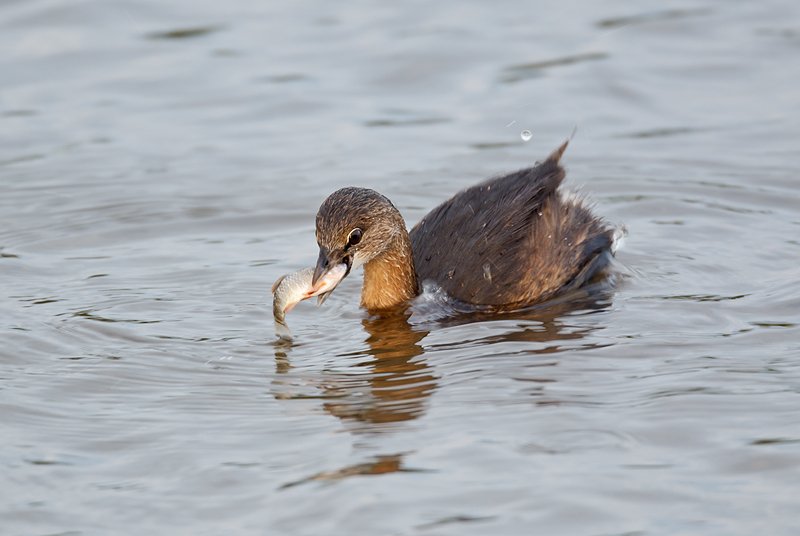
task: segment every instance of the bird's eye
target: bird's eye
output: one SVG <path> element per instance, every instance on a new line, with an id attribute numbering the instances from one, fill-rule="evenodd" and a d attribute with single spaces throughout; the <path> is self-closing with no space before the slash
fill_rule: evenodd
<path id="1" fill-rule="evenodd" d="M 350 232 L 347 243 L 347 246 L 353 246 L 359 243 L 362 237 L 362 229 L 356 228 Z"/>

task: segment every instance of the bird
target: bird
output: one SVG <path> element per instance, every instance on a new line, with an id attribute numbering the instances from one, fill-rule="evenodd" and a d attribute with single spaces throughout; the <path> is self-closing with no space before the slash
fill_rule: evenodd
<path id="1" fill-rule="evenodd" d="M 409 232 L 400 212 L 387 197 L 371 189 L 347 186 L 330 194 L 322 203 L 316 215 L 316 238 L 320 251 L 311 282 L 315 286 L 335 269 L 340 274 L 329 290 L 318 295 L 321 304 L 354 268 L 363 267 L 364 274 L 360 305 L 372 313 L 381 313 L 405 306 L 422 292 L 425 283 L 433 283 L 456 302 L 485 311 L 514 311 L 547 301 L 569 290 L 582 286 L 609 266 L 614 252 L 618 229 L 594 214 L 583 197 L 559 190 L 566 173 L 560 162 L 568 143 L 568 139 L 541 162 L 527 168 L 489 179 L 461 191 L 429 212 Z"/>

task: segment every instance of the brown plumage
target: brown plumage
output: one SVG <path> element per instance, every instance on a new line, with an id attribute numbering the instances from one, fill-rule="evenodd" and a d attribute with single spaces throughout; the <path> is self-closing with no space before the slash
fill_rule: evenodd
<path id="1" fill-rule="evenodd" d="M 567 147 L 566 142 L 541 164 L 483 182 L 460 192 L 431 211 L 408 233 L 401 215 L 388 199 L 373 190 L 349 187 L 334 192 L 323 203 L 316 218 L 316 231 L 320 254 L 314 277 L 315 281 L 337 263 L 346 263 L 348 274 L 352 266 L 365 265 L 361 304 L 372 311 L 389 309 L 408 301 L 420 292 L 422 282 L 432 281 L 457 301 L 496 310 L 514 310 L 546 300 L 565 290 L 582 284 L 607 264 L 613 239 L 613 229 L 578 200 L 565 200 L 557 190 L 566 174 L 558 161 Z"/>

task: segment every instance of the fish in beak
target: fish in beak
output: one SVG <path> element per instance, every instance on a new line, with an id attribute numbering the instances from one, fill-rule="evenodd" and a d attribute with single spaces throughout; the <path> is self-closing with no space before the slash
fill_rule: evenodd
<path id="1" fill-rule="evenodd" d="M 318 305 L 322 305 L 327 298 L 344 278 L 349 274 L 352 267 L 352 257 L 348 255 L 342 250 L 334 251 L 330 251 L 321 247 L 318 259 L 312 279 L 312 287 L 316 290 L 325 290 L 318 294 Z"/>
<path id="2" fill-rule="evenodd" d="M 276 334 L 282 339 L 291 340 L 291 334 L 285 320 L 286 314 L 299 302 L 324 293 L 330 293 L 346 274 L 347 268 L 343 262 L 333 267 L 320 277 L 316 284 L 312 286 L 312 280 L 314 268 L 308 268 L 279 277 L 272 287 L 273 299 L 273 313 L 275 322 Z"/>

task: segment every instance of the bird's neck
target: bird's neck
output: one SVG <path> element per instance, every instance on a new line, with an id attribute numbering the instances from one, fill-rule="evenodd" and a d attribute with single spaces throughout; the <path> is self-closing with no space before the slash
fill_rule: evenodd
<path id="1" fill-rule="evenodd" d="M 410 240 L 407 232 L 404 228 L 401 233 L 395 238 L 389 248 L 380 255 L 367 262 L 364 266 L 364 280 L 361 297 L 361 305 L 371 311 L 390 309 L 415 297 L 418 293 L 418 284 L 414 265 Z"/>

